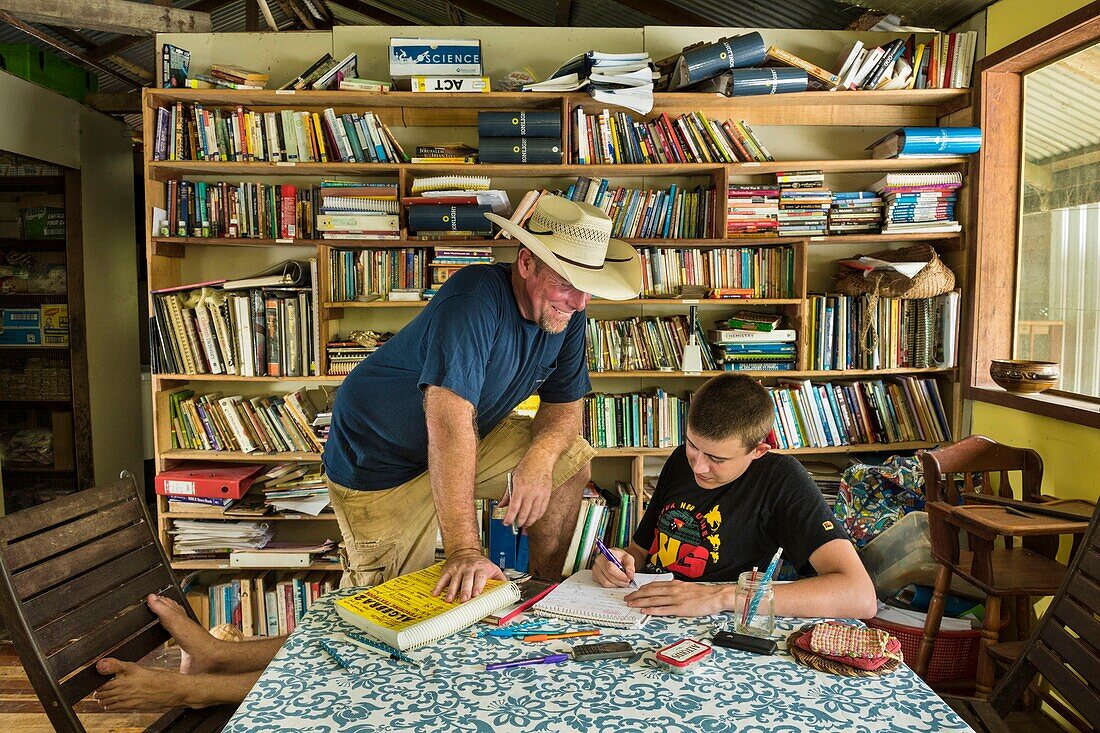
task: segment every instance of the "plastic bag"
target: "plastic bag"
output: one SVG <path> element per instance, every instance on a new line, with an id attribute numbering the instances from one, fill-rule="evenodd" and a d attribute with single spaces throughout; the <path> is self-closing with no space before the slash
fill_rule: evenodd
<path id="1" fill-rule="evenodd" d="M 891 456 L 882 465 L 858 464 L 849 467 L 843 474 L 834 511 L 835 516 L 843 523 L 857 547 L 861 547 L 901 519 L 906 513 L 924 509 L 925 498 L 922 465 L 918 454 L 914 456 Z"/>

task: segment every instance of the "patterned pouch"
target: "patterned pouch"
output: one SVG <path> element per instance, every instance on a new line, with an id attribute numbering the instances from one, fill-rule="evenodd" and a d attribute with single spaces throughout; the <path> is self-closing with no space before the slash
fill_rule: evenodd
<path id="1" fill-rule="evenodd" d="M 809 645 L 812 651 L 819 654 L 838 657 L 867 658 L 878 658 L 885 657 L 890 636 L 885 630 L 827 622 L 815 625 L 811 631 Z"/>

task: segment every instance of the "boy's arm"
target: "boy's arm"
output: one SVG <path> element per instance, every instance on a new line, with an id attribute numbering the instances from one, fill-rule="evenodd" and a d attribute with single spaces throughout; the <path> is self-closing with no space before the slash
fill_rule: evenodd
<path id="1" fill-rule="evenodd" d="M 788 584 L 773 584 L 775 595 L 775 613 L 782 616 L 809 617 L 871 618 L 877 611 L 875 588 L 849 540 L 833 539 L 820 546 L 810 555 L 809 560 L 818 574 L 814 577 L 802 579 Z"/>

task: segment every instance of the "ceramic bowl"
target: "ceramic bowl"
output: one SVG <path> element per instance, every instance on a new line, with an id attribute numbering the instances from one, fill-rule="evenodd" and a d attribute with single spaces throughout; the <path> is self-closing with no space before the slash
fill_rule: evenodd
<path id="1" fill-rule="evenodd" d="M 1009 359 L 992 359 L 990 367 L 990 376 L 995 383 L 1011 393 L 1030 394 L 1043 392 L 1053 387 L 1060 377 L 1060 365 L 1056 362 Z"/>

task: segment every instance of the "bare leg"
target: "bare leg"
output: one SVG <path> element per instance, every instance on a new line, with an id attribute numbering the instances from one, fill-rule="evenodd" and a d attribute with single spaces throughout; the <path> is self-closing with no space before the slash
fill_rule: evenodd
<path id="1" fill-rule="evenodd" d="M 248 673 L 218 675 L 214 674 L 183 674 L 167 671 L 148 669 L 134 663 L 105 658 L 96 663 L 100 674 L 113 675 L 113 679 L 101 686 L 92 697 L 105 709 L 166 708 L 183 706 L 197 708 L 220 704 L 241 703 L 261 674 L 259 670 Z"/>
<path id="2" fill-rule="evenodd" d="M 557 580 L 561 577 L 561 570 L 577 520 L 582 492 L 591 475 L 589 465 L 585 464 L 579 471 L 554 490 L 551 500 L 543 516 L 527 528 L 531 546 L 531 557 L 530 566 L 532 574 L 538 577 Z"/>
<path id="3" fill-rule="evenodd" d="M 181 605 L 171 599 L 151 594 L 146 600 L 149 607 L 160 619 L 161 623 L 179 644 L 183 653 L 180 670 L 182 674 L 233 673 L 262 671 L 282 645 L 286 637 L 261 638 L 239 642 L 228 642 L 217 639 L 190 618 Z"/>

